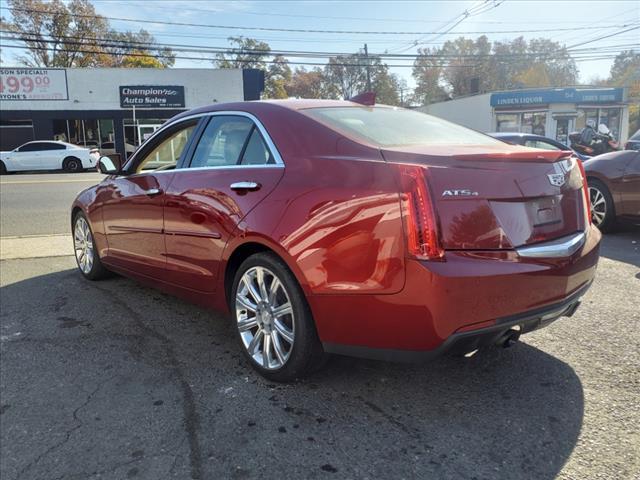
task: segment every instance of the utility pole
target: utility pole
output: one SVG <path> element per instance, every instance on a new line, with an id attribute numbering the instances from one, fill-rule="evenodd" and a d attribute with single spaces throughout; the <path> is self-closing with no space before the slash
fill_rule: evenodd
<path id="1" fill-rule="evenodd" d="M 370 74 L 370 66 L 368 52 L 368 47 L 366 43 L 365 42 L 364 47 L 364 48 L 366 64 L 367 87 L 367 91 L 371 92 L 372 90 Z"/>

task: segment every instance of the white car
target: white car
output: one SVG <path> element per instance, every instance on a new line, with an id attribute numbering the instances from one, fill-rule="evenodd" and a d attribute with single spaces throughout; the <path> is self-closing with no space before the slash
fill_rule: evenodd
<path id="1" fill-rule="evenodd" d="M 62 169 L 69 172 L 79 172 L 96 166 L 100 155 L 98 149 L 90 149 L 59 141 L 33 141 L 24 144 L 10 152 L 0 152 L 0 173 L 6 173 L 19 171 L 42 170 L 55 170 Z"/>
<path id="2" fill-rule="evenodd" d="M 105 156 L 117 154 L 114 142 L 103 142 L 100 150 L 100 154 Z M 136 151 L 136 147 L 133 145 L 125 142 L 125 150 L 128 157 L 132 153 Z"/>

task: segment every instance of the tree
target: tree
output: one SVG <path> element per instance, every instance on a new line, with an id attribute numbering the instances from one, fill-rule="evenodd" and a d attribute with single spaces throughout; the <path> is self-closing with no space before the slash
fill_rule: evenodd
<path id="1" fill-rule="evenodd" d="M 324 68 L 324 73 L 328 82 L 334 86 L 343 99 L 348 99 L 366 90 L 366 61 L 363 55 L 357 53 L 355 54 L 338 56 L 329 58 L 328 64 Z"/>
<path id="2" fill-rule="evenodd" d="M 481 36 L 474 40 L 462 37 L 445 42 L 441 48 L 420 49 L 412 73 L 417 85 L 414 96 L 415 101 L 424 104 L 440 100 L 444 97 L 457 97 L 481 92 L 528 87 L 563 86 L 576 84 L 578 71 L 575 62 L 565 48 L 558 43 L 547 39 L 533 39 L 527 42 L 522 36 L 506 42 L 498 41 L 491 43 L 486 36 Z"/>
<path id="3" fill-rule="evenodd" d="M 96 38 L 107 33 L 107 21 L 102 16 L 97 15 L 92 5 L 86 0 L 73 0 L 67 4 L 59 0 L 48 2 L 37 0 L 9 0 L 8 4 L 12 15 L 12 21 L 6 24 L 5 27 L 20 36 L 28 51 L 26 56 L 19 57 L 19 61 L 25 65 L 35 67 L 51 67 L 94 66 L 100 48 L 95 46 Z M 90 15 L 94 18 L 77 17 L 73 15 Z"/>
<path id="4" fill-rule="evenodd" d="M 376 94 L 377 102 L 399 105 L 399 80 L 397 76 L 389 74 L 387 65 L 382 62 L 380 57 L 375 55 L 365 55 L 361 52 L 353 54 L 331 57 L 324 69 L 324 75 L 326 80 L 338 94 L 338 96 L 347 99 L 368 90 L 367 77 L 367 69 L 371 82 L 371 88 Z"/>
<path id="5" fill-rule="evenodd" d="M 418 56 L 414 63 L 412 74 L 417 83 L 412 98 L 412 102 L 421 105 L 425 105 L 444 100 L 448 98 L 448 94 L 441 84 L 442 72 L 443 72 L 442 61 L 438 56 L 439 50 L 436 48 L 431 49 L 427 48 L 418 49 Z"/>
<path id="6" fill-rule="evenodd" d="M 443 69 L 442 74 L 443 79 L 449 86 L 452 96 L 462 96 L 477 93 L 485 87 L 481 82 L 486 82 L 491 76 L 490 55 L 492 47 L 486 36 L 482 36 L 475 40 L 460 37 L 452 41 L 445 42 L 440 52 L 446 65 Z"/>
<path id="7" fill-rule="evenodd" d="M 612 86 L 625 87 L 628 89 L 629 113 L 629 133 L 632 134 L 640 129 L 640 52 L 632 50 L 624 51 L 617 55 L 610 71 L 610 75 L 607 83 Z"/>
<path id="8" fill-rule="evenodd" d="M 614 84 L 621 85 L 628 80 L 633 81 L 635 76 L 635 82 L 640 81 L 640 57 L 640 53 L 633 50 L 626 50 L 628 51 L 623 51 L 615 57 L 613 64 L 610 71 L 610 81 Z"/>
<path id="9" fill-rule="evenodd" d="M 267 43 L 254 39 L 241 36 L 229 37 L 228 41 L 233 45 L 231 49 L 231 54 L 220 53 L 216 54 L 216 58 L 214 61 L 214 65 L 219 68 L 240 69 L 256 69 L 267 70 L 266 65 L 271 49 Z"/>
<path id="10" fill-rule="evenodd" d="M 27 55 L 19 57 L 18 61 L 26 66 L 37 67 L 76 67 L 127 66 L 122 64 L 126 56 L 132 57 L 127 61 L 129 67 L 141 60 L 132 61 L 132 58 L 146 58 L 139 55 L 150 55 L 143 64 L 156 67 L 173 65 L 175 56 L 169 48 L 155 48 L 155 38 L 142 29 L 137 33 L 127 32 L 119 33 L 110 29 L 108 19 L 97 14 L 92 4 L 87 0 L 72 0 L 66 3 L 60 0 L 54 0 L 47 2 L 40 0 L 8 0 L 12 21 L 2 21 L 3 27 L 20 37 L 27 51 Z M 165 58 L 157 60 L 155 55 L 161 55 Z"/>
<path id="11" fill-rule="evenodd" d="M 529 58 L 528 59 L 529 64 L 536 63 L 541 63 L 545 65 L 546 70 L 549 80 L 549 86 L 558 87 L 577 84 L 578 70 L 575 62 L 567 51 L 565 47 L 549 39 L 539 38 L 540 39 L 530 39 L 528 47 Z"/>
<path id="12" fill-rule="evenodd" d="M 278 54 L 273 60 L 266 73 L 265 86 L 264 94 L 266 98 L 280 99 L 289 98 L 287 87 L 291 80 L 292 74 L 291 69 L 286 58 Z"/>
<path id="13" fill-rule="evenodd" d="M 158 59 L 154 57 L 149 55 L 142 51 L 136 50 L 125 56 L 119 66 L 129 68 L 165 68 L 162 62 Z"/>
<path id="14" fill-rule="evenodd" d="M 293 73 L 290 81 L 287 87 L 287 91 L 289 96 L 297 98 L 322 99 L 323 98 L 338 99 L 338 94 L 337 90 L 333 85 L 328 82 L 322 69 L 317 67 L 311 70 L 307 70 L 303 67 L 298 67 Z"/>
<path id="15" fill-rule="evenodd" d="M 530 68 L 516 76 L 515 79 L 522 87 L 549 87 L 551 84 L 547 67 L 544 63 L 534 63 Z"/>
<path id="16" fill-rule="evenodd" d="M 121 67 L 165 68 L 173 66 L 175 62 L 175 56 L 171 49 L 166 47 L 155 48 L 155 38 L 143 28 L 136 32 L 128 31 L 124 32 L 110 31 L 108 35 L 109 41 L 106 45 L 104 62 L 105 66 Z"/>
<path id="17" fill-rule="evenodd" d="M 385 64 L 384 67 L 378 69 L 372 81 L 372 86 L 373 90 L 376 94 L 376 103 L 379 103 L 396 106 L 400 105 L 400 80 L 396 74 L 389 74 L 388 68 Z"/>

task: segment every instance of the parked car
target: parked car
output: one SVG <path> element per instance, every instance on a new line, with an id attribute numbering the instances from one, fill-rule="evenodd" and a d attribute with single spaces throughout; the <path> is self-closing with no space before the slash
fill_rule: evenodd
<path id="1" fill-rule="evenodd" d="M 556 150 L 573 151 L 576 156 L 582 161 L 586 160 L 590 157 L 574 150 L 570 147 L 562 143 L 550 138 L 533 134 L 513 132 L 496 132 L 492 133 L 488 133 L 488 135 L 503 141 L 513 144 L 521 145 L 533 148 L 548 150 Z"/>
<path id="2" fill-rule="evenodd" d="M 100 151 L 101 155 L 106 155 L 104 156 L 112 155 L 117 153 L 116 148 L 114 142 L 103 142 Z M 127 156 L 134 152 L 135 152 L 136 148 L 133 144 L 125 143 L 125 149 Z"/>
<path id="3" fill-rule="evenodd" d="M 631 150 L 611 152 L 594 157 L 583 164 L 586 172 L 589 186 L 591 211 L 593 223 L 603 232 L 609 231 L 618 220 L 640 223 L 640 152 Z"/>
<path id="4" fill-rule="evenodd" d="M 96 166 L 99 158 L 99 153 L 97 149 L 90 149 L 59 141 L 33 141 L 24 144 L 10 152 L 0 152 L 0 170 L 2 174 L 20 171 L 43 170 L 56 170 L 60 169 L 70 172 L 79 172 Z"/>
<path id="5" fill-rule="evenodd" d="M 211 105 L 178 115 L 155 132 L 121 168 L 107 156 L 100 159 L 100 170 L 109 175 L 99 184 L 80 193 L 72 205 L 71 220 L 78 268 L 87 279 L 99 279 L 112 270 L 232 315 L 239 344 L 251 365 L 265 377 L 278 381 L 292 380 L 317 367 L 328 352 L 380 359 L 425 360 L 446 351 L 464 353 L 497 343 L 504 345 L 560 317 L 572 315 L 594 278 L 601 234 L 589 221 L 587 189 L 580 161 L 562 151 L 540 151 L 507 144 L 471 130 L 422 113 L 398 108 L 340 101 L 292 100 Z"/>
<path id="6" fill-rule="evenodd" d="M 640 130 L 638 130 L 634 135 L 629 138 L 625 145 L 625 150 L 636 150 L 640 151 Z"/>

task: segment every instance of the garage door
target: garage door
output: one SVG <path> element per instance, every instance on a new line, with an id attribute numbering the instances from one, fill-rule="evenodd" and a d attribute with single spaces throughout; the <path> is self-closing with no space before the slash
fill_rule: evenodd
<path id="1" fill-rule="evenodd" d="M 32 122 L 29 120 L 3 120 L 0 124 L 0 150 L 5 151 L 10 151 L 27 142 L 34 140 L 34 132 Z"/>

